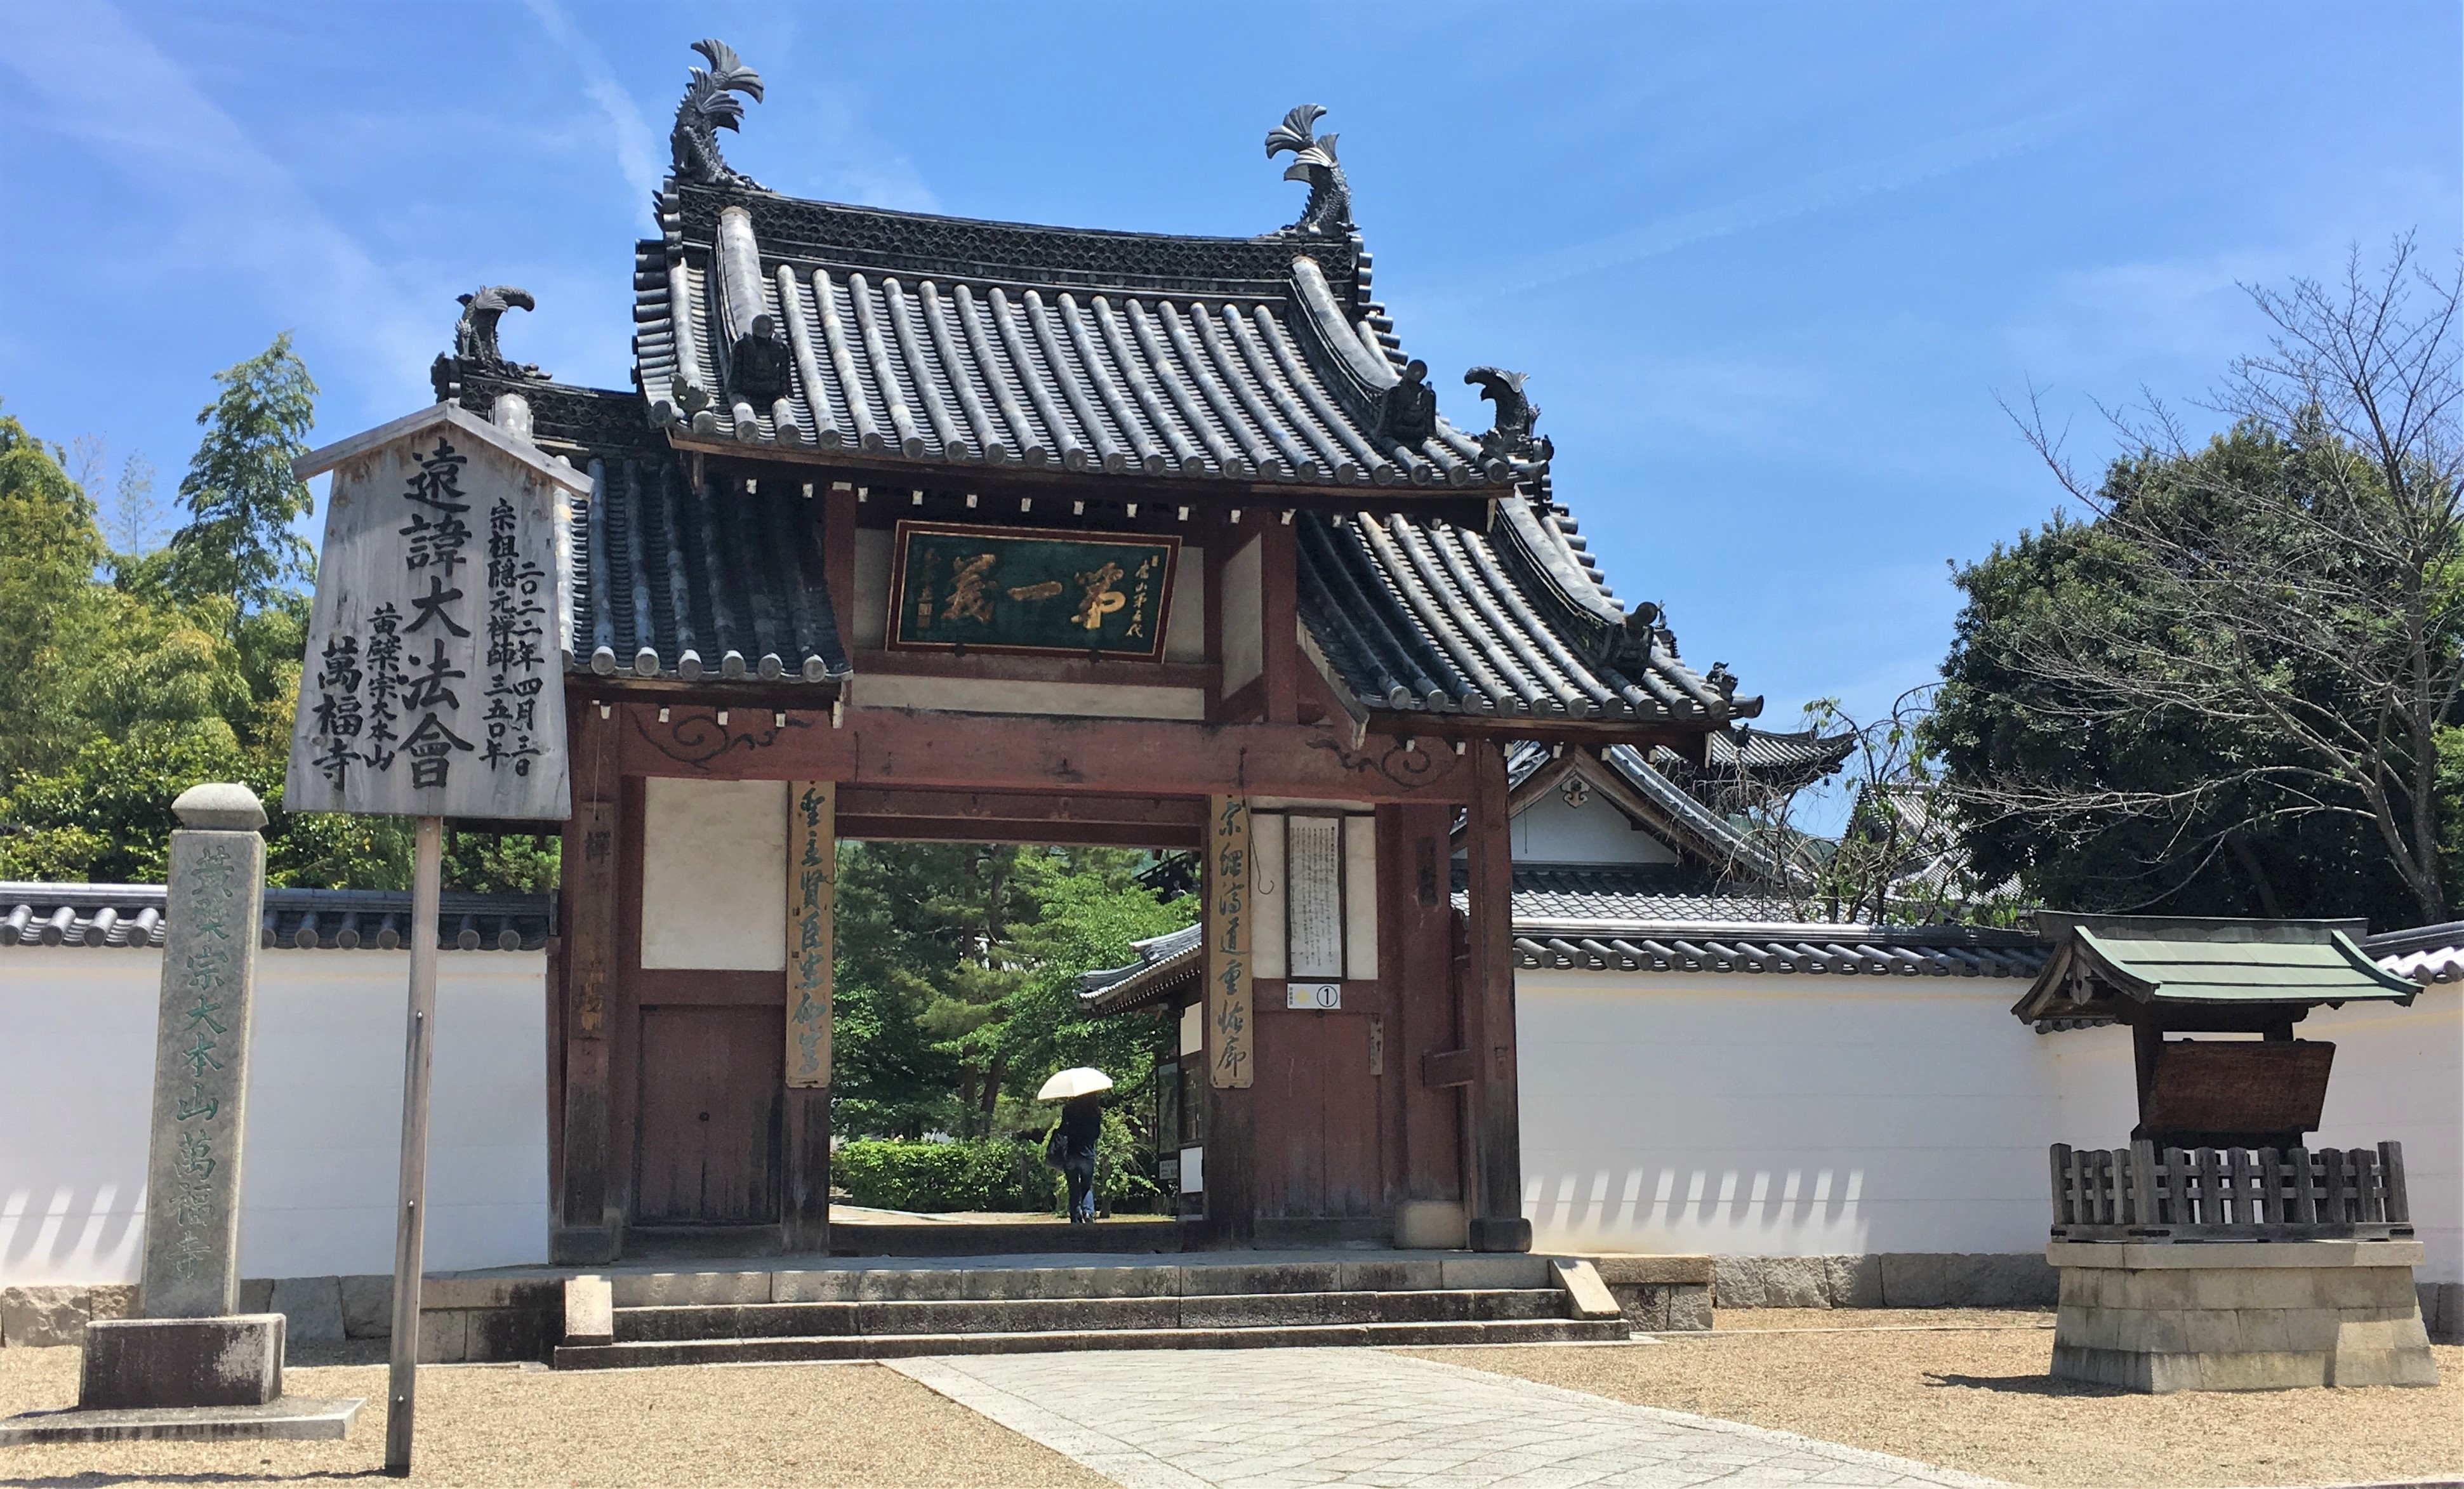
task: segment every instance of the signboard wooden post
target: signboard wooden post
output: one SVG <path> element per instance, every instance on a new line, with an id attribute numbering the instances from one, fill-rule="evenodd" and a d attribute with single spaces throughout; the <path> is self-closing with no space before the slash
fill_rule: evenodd
<path id="1" fill-rule="evenodd" d="M 334 471 L 284 796 L 288 810 L 408 815 L 417 819 L 400 1194 L 389 1378 L 386 1471 L 408 1474 L 414 1413 L 443 819 L 563 820 L 571 814 L 563 709 L 560 536 L 569 530 L 569 493 L 588 491 L 588 479 L 519 437 L 447 403 L 439 405 L 305 455 L 293 465 L 297 477 Z"/>

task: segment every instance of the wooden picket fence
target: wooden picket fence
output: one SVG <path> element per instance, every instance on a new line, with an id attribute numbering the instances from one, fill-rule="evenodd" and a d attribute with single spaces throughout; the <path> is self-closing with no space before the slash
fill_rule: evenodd
<path id="1" fill-rule="evenodd" d="M 2052 1145 L 2051 1169 L 2055 1238 L 2080 1240 L 2397 1238 L 2412 1237 L 2400 1142 L 2384 1142 L 2374 1150 L 2163 1149 L 2143 1141 L 2128 1149 L 2096 1150 Z"/>

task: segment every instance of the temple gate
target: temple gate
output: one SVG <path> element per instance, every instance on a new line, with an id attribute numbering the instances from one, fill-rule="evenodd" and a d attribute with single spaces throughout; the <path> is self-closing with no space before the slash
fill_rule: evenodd
<path id="1" fill-rule="evenodd" d="M 633 390 L 572 387 L 500 353 L 496 320 L 531 296 L 501 285 L 472 295 L 436 390 L 588 472 L 561 554 L 572 797 L 553 989 L 552 1162 L 559 1261 L 609 1260 L 645 1232 L 676 1226 L 754 1249 L 828 1246 L 828 846 L 840 838 L 1131 845 L 1203 854 L 1209 992 L 1191 1053 L 1204 1150 L 1191 1158 L 1190 1244 L 1392 1238 L 1506 1251 L 1529 1247 L 1518 1168 L 1506 752 L 1511 743 L 1666 746 L 1700 761 L 1705 736 L 1759 711 L 1723 669 L 1687 667 L 1654 605 L 1620 606 L 1550 493 L 1550 450 L 1517 372 L 1471 368 L 1496 423 L 1475 434 L 1449 424 L 1381 305 L 1321 109 L 1296 108 L 1265 140 L 1311 191 L 1300 221 L 1256 237 L 1167 236 L 970 221 L 788 198 L 760 188 L 720 160 L 714 132 L 759 82 L 721 43 L 701 44 L 712 63 L 679 107 L 677 167 L 655 197 L 656 233 L 634 246 Z"/>

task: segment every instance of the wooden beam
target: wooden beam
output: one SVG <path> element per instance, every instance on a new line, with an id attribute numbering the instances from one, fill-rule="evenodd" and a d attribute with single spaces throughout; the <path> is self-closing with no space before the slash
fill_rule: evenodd
<path id="1" fill-rule="evenodd" d="M 1136 796 L 1226 792 L 1366 801 L 1468 801 L 1474 774 L 1438 733 L 1401 737 L 1372 733 L 1356 749 L 1335 731 L 1309 726 L 1217 725 L 1153 720 L 1012 717 L 850 708 L 837 729 L 825 713 L 792 715 L 783 729 L 767 713 L 736 712 L 721 726 L 711 709 L 676 707 L 662 724 L 655 705 L 623 704 L 622 767 L 629 775 L 732 779 L 836 779 L 850 785 L 936 787 Z"/>
<path id="2" fill-rule="evenodd" d="M 858 679 L 888 675 L 898 675 L 1115 686 L 1167 687 L 1213 690 L 1217 685 L 1221 669 L 1207 664 L 1181 664 L 1115 659 L 1092 661 L 1081 656 L 1039 656 L 989 655 L 972 651 L 962 657 L 939 652 L 866 650 L 851 655 Z"/>
<path id="3" fill-rule="evenodd" d="M 1200 828 L 1075 822 L 1046 819 L 921 818 L 917 817 L 843 817 L 841 834 L 848 840 L 878 842 L 926 842 L 966 843 L 1022 843 L 1070 846 L 1103 846 L 1180 851 L 1196 850 L 1203 843 Z"/>
<path id="4" fill-rule="evenodd" d="M 1152 825 L 1197 829 L 1205 821 L 1205 803 L 1201 798 L 1123 797 L 1088 794 L 1068 796 L 993 791 L 955 791 L 850 786 L 841 789 L 838 809 L 840 817 L 1003 820 L 1129 826 Z"/>

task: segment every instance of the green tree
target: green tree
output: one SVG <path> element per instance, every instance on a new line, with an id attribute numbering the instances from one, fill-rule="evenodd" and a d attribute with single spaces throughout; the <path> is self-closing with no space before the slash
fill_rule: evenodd
<path id="1" fill-rule="evenodd" d="M 172 537 L 165 579 L 172 594 L 187 602 L 216 595 L 232 601 L 234 624 L 294 592 L 294 582 L 313 576 L 314 552 L 292 525 L 314 510 L 308 486 L 292 474 L 291 462 L 306 450 L 305 436 L 313 425 L 316 386 L 285 332 L 261 354 L 213 375 L 222 390 L 197 418 L 207 431 L 178 490 L 189 521 Z"/>
<path id="2" fill-rule="evenodd" d="M 2382 275 L 2365 276 L 2356 258 L 2343 286 L 2252 292 L 2278 333 L 2268 353 L 2237 362 L 2215 403 L 2235 418 L 2227 433 L 2194 444 L 2163 410 L 2117 422 L 2131 448 L 2092 481 L 2070 469 L 2037 410 L 2021 427 L 2091 519 L 2056 519 L 1954 575 L 1967 599 L 1926 737 L 1942 758 L 1981 874 L 2017 873 L 2033 893 L 2066 908 L 2189 912 L 2445 917 L 2453 784 L 2442 789 L 2441 739 L 2455 726 L 2464 676 L 2464 529 L 2458 500 L 2457 282 L 2419 275 L 2404 242 Z"/>
<path id="3" fill-rule="evenodd" d="M 1112 1075 L 1125 1103 L 1146 1084 L 1152 1069 L 1153 1027 L 1144 1019 L 1089 1020 L 1076 1004 L 1077 974 L 1130 960 L 1129 943 L 1186 925 L 1195 914 L 1192 899 L 1159 897 L 1135 878 L 1152 856 L 1131 850 L 931 843 L 845 843 L 840 852 L 833 1092 L 834 1121 L 847 1135 L 918 1135 L 938 1131 L 971 1138 L 1035 1124 L 1045 1114 L 1030 1108 L 1033 1091 L 1058 1066 L 1091 1063 Z"/>
<path id="4" fill-rule="evenodd" d="M 96 570 L 105 554 L 93 503 L 62 470 L 59 451 L 30 435 L 15 419 L 0 414 L 0 788 L 26 772 L 55 767 L 71 754 L 80 734 L 63 686 L 73 676 L 72 658 L 95 626 Z"/>

